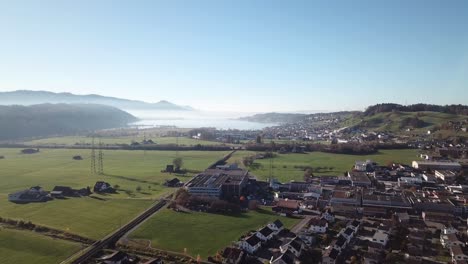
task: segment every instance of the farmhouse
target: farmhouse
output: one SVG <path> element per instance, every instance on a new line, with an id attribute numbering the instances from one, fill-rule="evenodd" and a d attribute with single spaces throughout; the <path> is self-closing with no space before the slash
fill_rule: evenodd
<path id="1" fill-rule="evenodd" d="M 166 180 L 166 182 L 164 184 L 165 186 L 170 187 L 180 187 L 184 184 L 177 178 L 174 178 L 170 180 Z"/>
<path id="2" fill-rule="evenodd" d="M 51 196 L 56 198 L 71 197 L 83 196 L 87 196 L 91 194 L 90 188 L 89 187 L 80 189 L 72 189 L 71 187 L 65 186 L 55 186 L 53 190 L 50 193 Z"/>
<path id="3" fill-rule="evenodd" d="M 13 193 L 8 195 L 8 200 L 11 202 L 20 203 L 39 202 L 43 202 L 49 200 L 48 193 L 38 186 L 36 186 L 29 189 Z"/>
<path id="4" fill-rule="evenodd" d="M 77 195 L 76 191 L 71 188 L 72 187 L 62 186 L 55 186 L 52 191 L 51 194 L 52 195 L 70 196 L 75 196 Z"/>
<path id="5" fill-rule="evenodd" d="M 114 193 L 115 191 L 115 190 L 109 183 L 101 181 L 97 181 L 94 186 L 93 191 L 99 193 Z"/>

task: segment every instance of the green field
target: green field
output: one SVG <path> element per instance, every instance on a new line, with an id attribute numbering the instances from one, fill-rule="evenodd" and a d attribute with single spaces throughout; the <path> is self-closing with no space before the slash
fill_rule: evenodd
<path id="1" fill-rule="evenodd" d="M 325 175 L 342 175 L 346 171 L 350 171 L 356 160 L 365 160 L 369 159 L 381 164 L 386 164 L 390 161 L 400 162 L 411 165 L 411 161 L 418 159 L 417 155 L 419 151 L 411 149 L 403 149 L 401 150 L 380 150 L 377 154 L 367 155 L 357 155 L 337 154 L 318 152 L 313 152 L 305 154 L 278 154 L 273 160 L 273 177 L 277 179 L 281 182 L 287 182 L 292 180 L 299 181 L 303 181 L 304 170 L 294 166 L 308 166 L 312 167 L 316 176 Z M 252 174 L 263 180 L 269 179 L 270 171 L 270 159 L 255 160 L 255 165 L 248 168 Z M 242 157 L 254 154 L 256 152 L 244 151 L 239 151 L 232 156 L 229 162 L 236 162 L 242 165 Z"/>
<path id="2" fill-rule="evenodd" d="M 160 172 L 177 156 L 174 151 L 124 151 L 118 150 L 104 151 L 104 166 L 105 176 L 90 175 L 90 150 L 42 149 L 36 154 L 19 154 L 21 149 L 0 149 L 0 155 L 4 155 L 5 159 L 0 160 L 0 217 L 21 219 L 42 225 L 64 230 L 91 238 L 98 239 L 124 223 L 151 204 L 154 199 L 172 190 L 161 185 L 166 180 L 177 176 Z M 97 180 L 103 180 L 120 187 L 119 193 L 110 195 L 95 195 L 106 200 L 93 199 L 89 197 L 83 198 L 71 198 L 64 200 L 55 200 L 44 203 L 16 204 L 7 201 L 8 193 L 25 189 L 38 184 L 47 190 L 51 190 L 56 185 L 70 186 L 75 188 L 92 187 Z M 184 161 L 183 167 L 195 171 L 202 171 L 213 162 L 229 152 L 223 152 L 183 151 L 178 154 Z M 72 160 L 72 155 L 81 155 L 85 159 L 80 161 Z M 188 181 L 192 174 L 184 176 L 176 175 L 183 181 Z M 137 186 L 141 187 L 141 192 L 136 191 Z"/>
<path id="3" fill-rule="evenodd" d="M 269 210 L 265 209 L 260 209 L 257 211 L 251 211 L 240 216 L 230 216 L 214 214 L 194 212 L 188 213 L 176 212 L 168 209 L 164 209 L 146 222 L 129 237 L 135 239 L 146 239 L 151 240 L 152 247 L 178 252 L 184 252 L 185 248 L 188 254 L 195 257 L 199 254 L 202 258 L 206 258 L 234 242 L 251 230 L 257 229 L 279 218 L 289 229 L 300 220 L 288 218 L 278 216 Z"/>
<path id="4" fill-rule="evenodd" d="M 34 140 L 23 142 L 24 144 L 39 145 L 73 145 L 78 144 L 83 145 L 92 143 L 92 137 L 80 136 L 66 136 L 62 137 L 54 137 Z M 157 144 L 177 144 L 185 146 L 191 146 L 199 144 L 202 145 L 220 145 L 224 143 L 213 141 L 199 140 L 191 138 L 185 137 L 146 137 L 149 141 L 149 139 L 153 140 Z M 97 138 L 95 138 L 96 145 L 100 139 L 103 144 L 130 144 L 135 141 L 136 142 L 142 142 L 144 138 L 143 134 L 138 136 L 112 137 L 108 136 Z"/>
<path id="5" fill-rule="evenodd" d="M 392 112 L 378 113 L 374 115 L 362 117 L 358 116 L 348 119 L 341 124 L 344 126 L 348 126 L 363 125 L 366 129 L 378 131 L 383 131 L 400 132 L 405 129 L 400 127 L 403 122 L 406 118 L 417 118 L 421 120 L 425 123 L 422 127 L 414 129 L 411 133 L 420 132 L 425 132 L 428 130 L 433 130 L 435 126 L 450 121 L 460 121 L 466 119 L 466 116 L 435 112 L 424 111 L 418 112 L 402 112 L 396 111 Z"/>
<path id="6" fill-rule="evenodd" d="M 49 237 L 42 236 L 30 231 L 23 231 L 1 228 L 0 229 L 0 263 L 5 264 L 33 263 L 38 264 L 48 264 L 59 263 L 67 257 L 80 249 L 80 245 L 75 243 L 61 240 L 53 239 Z"/>

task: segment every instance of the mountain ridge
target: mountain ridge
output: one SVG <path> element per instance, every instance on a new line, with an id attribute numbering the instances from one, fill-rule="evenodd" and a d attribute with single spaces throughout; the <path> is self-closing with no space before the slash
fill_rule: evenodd
<path id="1" fill-rule="evenodd" d="M 136 117 L 120 109 L 111 106 L 92 104 L 48 104 L 50 103 L 27 106 L 17 105 L 6 106 L 0 105 L 0 112 L 0 140 L 12 140 L 16 139 L 42 136 L 63 135 L 70 135 L 78 133 L 89 132 L 102 129 L 125 127 L 129 123 L 137 121 Z"/>
<path id="2" fill-rule="evenodd" d="M 153 103 L 137 100 L 133 100 L 96 94 L 90 94 L 80 95 L 67 92 L 62 92 L 58 93 L 40 90 L 41 91 L 27 90 L 15 90 L 17 91 L 0 92 L 0 105 L 30 105 L 50 103 L 70 103 L 99 104 L 111 106 L 123 109 L 140 110 L 169 110 L 190 111 L 194 108 L 187 106 L 181 106 L 170 102 L 166 100 L 162 100 L 158 102 Z"/>

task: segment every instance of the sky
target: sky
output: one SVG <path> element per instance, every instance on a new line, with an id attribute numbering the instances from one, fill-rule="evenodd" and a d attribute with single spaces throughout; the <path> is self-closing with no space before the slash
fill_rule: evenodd
<path id="1" fill-rule="evenodd" d="M 85 94 L 98 94 L 154 102 L 164 100 L 205 110 L 248 112 L 361 110 L 372 104 L 390 102 L 405 104 L 419 103 L 446 104 L 468 104 L 468 1 L 397 0 L 287 1 L 222 0 L 208 1 L 156 1 L 108 1 L 104 0 L 54 1 L 0 0 L 0 91 L 10 91 L 22 89 Z"/>

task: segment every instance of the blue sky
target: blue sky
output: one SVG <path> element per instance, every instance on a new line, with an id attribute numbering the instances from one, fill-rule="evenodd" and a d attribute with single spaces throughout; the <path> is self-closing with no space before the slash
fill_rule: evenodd
<path id="1" fill-rule="evenodd" d="M 0 1 L 0 91 L 24 89 L 86 94 L 91 93 L 150 101 L 166 100 L 206 110 L 253 111 L 342 110 L 362 109 L 369 105 L 381 102 L 450 104 L 455 103 L 468 104 L 468 1 L 397 1 L 206 1 L 20 1 Z"/>

